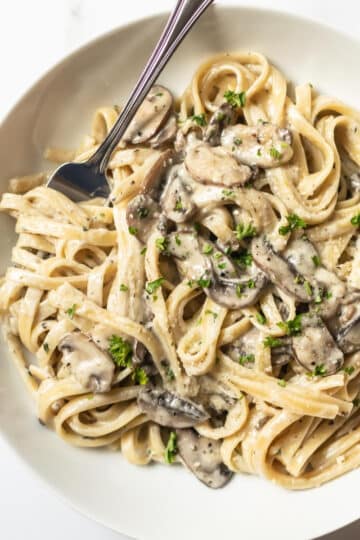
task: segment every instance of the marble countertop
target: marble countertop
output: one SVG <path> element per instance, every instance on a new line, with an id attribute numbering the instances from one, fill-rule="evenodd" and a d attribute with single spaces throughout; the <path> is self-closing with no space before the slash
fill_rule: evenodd
<path id="1" fill-rule="evenodd" d="M 115 27 L 138 18 L 170 9 L 173 0 L 138 0 L 131 2 L 123 0 L 20 0 L 2 3 L 0 42 L 0 63 L 2 67 L 0 110 L 0 120 L 29 86 L 57 61 L 87 41 Z M 60 540 L 79 537 L 89 540 L 127 540 L 124 536 L 106 529 L 82 516 L 68 507 L 46 488 L 13 453 L 6 443 L 0 439 L 0 476 L 1 480 L 0 501 L 1 514 L 0 525 L 0 537 L 6 540 Z M 226 0 L 226 4 L 254 5 L 291 12 L 318 20 L 358 37 L 360 33 L 360 4 L 354 0 L 343 0 L 339 3 L 326 0 L 303 0 L 299 1 L 279 0 L 254 0 L 250 1 Z M 327 540 L 354 540 L 360 537 L 360 521 L 323 538 Z"/>

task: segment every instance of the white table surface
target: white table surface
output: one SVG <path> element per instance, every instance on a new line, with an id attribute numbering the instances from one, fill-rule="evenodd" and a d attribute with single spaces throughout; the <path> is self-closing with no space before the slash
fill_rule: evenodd
<path id="1" fill-rule="evenodd" d="M 61 58 L 90 39 L 119 25 L 137 18 L 170 9 L 173 0 L 1 0 L 0 47 L 1 81 L 0 90 L 0 120 L 34 80 Z M 58 540 L 80 538 L 88 540 L 127 540 L 124 536 L 104 528 L 70 509 L 43 485 L 12 452 L 10 448 L 0 438 L 0 538 L 4 540 Z M 360 37 L 360 4 L 354 0 L 254 0 L 250 1 L 228 0 L 224 3 L 254 5 L 287 11 L 313 18 Z M 323 538 L 327 540 L 354 540 L 360 537 L 360 520 L 358 522 Z M 339 501 L 339 511 L 346 501 Z"/>

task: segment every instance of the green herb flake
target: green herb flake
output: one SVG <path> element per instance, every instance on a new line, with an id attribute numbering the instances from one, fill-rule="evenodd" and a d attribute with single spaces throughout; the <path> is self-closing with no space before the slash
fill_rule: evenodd
<path id="1" fill-rule="evenodd" d="M 347 366 L 343 368 L 343 370 L 347 375 L 351 376 L 352 374 L 355 370 L 354 366 Z"/>
<path id="2" fill-rule="evenodd" d="M 246 104 L 246 93 L 247 92 L 243 91 L 239 93 L 234 92 L 234 91 L 229 90 L 224 93 L 224 97 L 229 104 L 233 107 L 236 107 L 240 108 L 245 106 Z"/>
<path id="3" fill-rule="evenodd" d="M 166 463 L 171 464 L 175 461 L 175 457 L 178 451 L 177 444 L 177 437 L 176 433 L 172 431 L 169 436 L 169 438 L 165 449 L 164 456 Z"/>
<path id="4" fill-rule="evenodd" d="M 125 368 L 131 366 L 133 353 L 132 348 L 129 342 L 125 340 L 121 337 L 113 334 L 109 340 L 109 346 L 108 351 L 112 358 L 115 364 L 119 367 Z"/>
<path id="5" fill-rule="evenodd" d="M 239 138 L 235 138 L 234 141 L 233 141 L 236 146 L 237 146 L 241 145 L 243 141 Z"/>
<path id="6" fill-rule="evenodd" d="M 66 314 L 68 315 L 70 319 L 73 319 L 77 308 L 77 305 L 75 304 L 74 303 L 71 307 L 66 310 Z"/>
<path id="7" fill-rule="evenodd" d="M 326 291 L 324 295 L 325 298 L 328 299 L 332 298 L 332 293 L 330 291 Z"/>
<path id="8" fill-rule="evenodd" d="M 317 376 L 321 376 L 322 377 L 327 375 L 327 370 L 324 364 L 320 364 L 316 365 L 314 370 L 308 374 L 309 376 L 313 377 Z"/>
<path id="9" fill-rule="evenodd" d="M 165 280 L 163 277 L 161 277 L 151 282 L 147 282 L 145 288 L 146 292 L 149 294 L 154 294 L 154 293 L 162 284 Z"/>
<path id="10" fill-rule="evenodd" d="M 183 206 L 181 198 L 178 198 L 176 201 L 174 208 L 175 211 L 181 212 L 183 210 Z"/>
<path id="11" fill-rule="evenodd" d="M 141 255 L 144 255 L 146 253 L 147 249 L 146 247 L 143 247 L 140 252 Z"/>
<path id="12" fill-rule="evenodd" d="M 207 125 L 206 119 L 204 113 L 197 115 L 193 115 L 189 118 L 199 126 L 203 127 Z"/>
<path id="13" fill-rule="evenodd" d="M 168 240 L 164 237 L 160 237 L 156 239 L 155 244 L 157 248 L 160 252 L 166 252 L 167 250 L 168 244 Z"/>
<path id="14" fill-rule="evenodd" d="M 167 366 L 165 370 L 165 374 L 169 381 L 171 381 L 175 380 L 175 376 L 174 372 L 170 366 Z"/>
<path id="15" fill-rule="evenodd" d="M 238 361 L 241 366 L 244 366 L 249 363 L 253 363 L 255 362 L 255 358 L 254 354 L 246 354 L 240 356 Z"/>
<path id="16" fill-rule="evenodd" d="M 278 385 L 281 387 L 286 387 L 286 381 L 283 379 L 279 379 L 278 381 Z"/>
<path id="17" fill-rule="evenodd" d="M 360 226 L 360 213 L 357 213 L 359 214 L 353 216 L 350 221 L 353 226 L 358 227 Z"/>
<path id="18" fill-rule="evenodd" d="M 136 235 L 138 233 L 138 229 L 136 227 L 130 226 L 128 228 L 128 232 L 132 235 Z"/>
<path id="19" fill-rule="evenodd" d="M 260 147 L 257 151 L 257 155 L 259 158 L 262 154 Z"/>
<path id="20" fill-rule="evenodd" d="M 249 281 L 247 283 L 247 287 L 250 289 L 254 289 L 256 286 L 255 281 L 253 279 L 249 279 Z"/>
<path id="21" fill-rule="evenodd" d="M 235 289 L 236 295 L 240 298 L 242 295 L 244 289 L 244 285 L 242 284 L 237 284 Z"/>
<path id="22" fill-rule="evenodd" d="M 218 316 L 218 313 L 215 312 L 210 310 L 206 310 L 205 313 L 207 315 L 212 315 L 214 320 L 215 321 Z"/>
<path id="23" fill-rule="evenodd" d="M 45 342 L 43 344 L 43 348 L 46 353 L 50 352 L 49 351 L 49 344 Z"/>
<path id="24" fill-rule="evenodd" d="M 135 384 L 144 385 L 148 384 L 149 380 L 148 376 L 143 368 L 139 367 L 136 367 L 132 375 L 132 379 Z"/>
<path id="25" fill-rule="evenodd" d="M 240 265 L 247 266 L 251 266 L 252 264 L 252 255 L 246 250 L 244 250 L 239 253 L 236 253 L 232 255 L 232 257 L 237 264 Z"/>
<path id="26" fill-rule="evenodd" d="M 352 402 L 355 407 L 358 407 L 360 404 L 360 400 L 359 398 L 355 398 Z"/>
<path id="27" fill-rule="evenodd" d="M 175 236 L 175 243 L 179 246 L 181 245 L 181 241 L 179 236 L 177 233 Z"/>
<path id="28" fill-rule="evenodd" d="M 256 236 L 257 232 L 255 227 L 250 223 L 246 224 L 240 223 L 238 223 L 235 230 L 236 238 L 240 241 L 246 238 L 250 238 Z"/>
<path id="29" fill-rule="evenodd" d="M 306 280 L 304 283 L 304 288 L 308 296 L 312 296 L 312 292 L 313 292 L 311 284 Z"/>
<path id="30" fill-rule="evenodd" d="M 321 263 L 319 256 L 315 255 L 313 256 L 312 257 L 312 261 L 315 267 L 319 267 Z"/>
<path id="31" fill-rule="evenodd" d="M 209 288 L 211 285 L 211 280 L 210 278 L 202 277 L 198 279 L 197 282 L 198 285 L 203 288 Z"/>
<path id="32" fill-rule="evenodd" d="M 205 244 L 202 251 L 203 251 L 204 254 L 209 255 L 213 252 L 213 247 L 209 244 Z"/>
<path id="33" fill-rule="evenodd" d="M 287 335 L 292 336 L 300 334 L 302 329 L 301 320 L 302 317 L 300 313 L 300 315 L 296 315 L 294 319 L 286 321 L 287 322 L 281 322 L 277 323 L 278 326 L 283 330 L 284 330 Z"/>
<path id="34" fill-rule="evenodd" d="M 222 193 L 225 197 L 232 198 L 235 196 L 235 191 L 226 189 L 224 189 L 223 188 Z"/>
<path id="35" fill-rule="evenodd" d="M 271 147 L 269 151 L 271 157 L 277 160 L 280 160 L 282 156 L 281 152 L 278 151 L 275 147 Z"/>
<path id="36" fill-rule="evenodd" d="M 226 268 L 226 264 L 224 261 L 223 263 L 219 263 L 218 266 L 218 268 L 222 270 Z"/>
<path id="37" fill-rule="evenodd" d="M 193 280 L 189 280 L 188 282 L 187 280 L 187 286 L 191 288 L 193 287 L 194 282 Z"/>
<path id="38" fill-rule="evenodd" d="M 281 341 L 279 338 L 275 338 L 272 336 L 268 336 L 264 339 L 263 343 L 264 347 L 268 347 L 270 348 L 277 347 L 281 345 Z"/>
<path id="39" fill-rule="evenodd" d="M 259 313 L 256 314 L 256 318 L 259 323 L 260 324 L 264 325 L 266 322 L 266 318 L 263 314 L 259 312 Z"/>
<path id="40" fill-rule="evenodd" d="M 305 221 L 297 215 L 295 214 L 289 214 L 286 218 L 288 222 L 288 226 L 283 226 L 279 228 L 279 233 L 282 235 L 286 235 L 291 232 L 295 230 L 300 228 L 304 229 L 308 227 Z"/>
<path id="41" fill-rule="evenodd" d="M 122 292 L 126 292 L 130 289 L 127 288 L 129 287 L 127 286 L 126 285 L 122 283 L 121 285 L 120 283 L 120 291 Z"/>
<path id="42" fill-rule="evenodd" d="M 140 207 L 137 209 L 137 213 L 140 219 L 145 219 L 149 214 L 149 209 L 145 207 Z"/>

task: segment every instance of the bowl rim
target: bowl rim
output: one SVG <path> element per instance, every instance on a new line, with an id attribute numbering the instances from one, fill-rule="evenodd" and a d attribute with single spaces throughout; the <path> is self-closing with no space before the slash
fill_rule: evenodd
<path id="1" fill-rule="evenodd" d="M 101 42 L 109 40 L 120 32 L 146 23 L 164 19 L 169 15 L 170 11 L 161 10 L 152 15 L 140 17 L 119 25 L 86 41 L 61 57 L 38 76 L 19 94 L 16 100 L 0 119 L 0 131 L 4 128 L 14 112 L 24 103 L 43 81 L 69 62 L 74 61 L 77 56 L 81 56 L 86 50 Z M 340 30 L 333 24 L 320 21 L 310 15 L 299 15 L 288 10 L 270 6 L 266 7 L 251 5 L 248 1 L 243 4 L 234 4 L 223 0 L 220 4 L 216 3 L 210 6 L 209 10 L 234 11 L 239 11 L 243 13 L 257 13 L 263 17 L 270 15 L 286 20 L 291 19 L 293 23 L 299 22 L 306 25 L 312 25 L 323 31 L 330 32 L 343 40 L 351 41 L 360 45 L 360 39 L 344 30 Z M 130 538 L 129 533 L 120 531 L 99 516 L 94 516 L 82 505 L 68 496 L 55 484 L 35 466 L 21 454 L 17 447 L 13 445 L 10 438 L 0 426 L 0 438 L 9 450 L 14 453 L 28 472 L 30 477 L 36 480 L 66 506 L 74 510 L 84 517 L 106 528 Z M 352 520 L 338 518 L 336 528 L 323 526 L 321 536 L 331 533 L 354 523 L 360 518 L 360 514 Z M 147 540 L 144 536 L 137 540 Z M 350 470 L 346 475 L 351 474 Z"/>

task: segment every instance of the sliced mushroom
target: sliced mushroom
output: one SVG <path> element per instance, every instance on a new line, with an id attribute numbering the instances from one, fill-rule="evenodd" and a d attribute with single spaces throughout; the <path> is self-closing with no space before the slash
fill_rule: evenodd
<path id="1" fill-rule="evenodd" d="M 173 98 L 170 92 L 165 88 L 159 85 L 154 85 L 139 108 L 124 135 L 123 140 L 134 144 L 144 143 L 153 137 L 162 127 L 168 118 L 173 106 Z"/>
<path id="2" fill-rule="evenodd" d="M 235 362 L 239 362 L 240 358 L 244 358 L 243 364 L 250 368 L 254 365 L 254 357 L 256 353 L 258 345 L 263 339 L 263 335 L 257 328 L 252 326 L 248 331 L 235 340 L 229 345 L 225 348 L 227 353 Z"/>
<path id="3" fill-rule="evenodd" d="M 256 126 L 250 126 L 239 124 L 224 129 L 221 136 L 221 142 L 222 146 L 231 151 L 238 162 L 246 164 L 250 166 L 257 166 L 263 168 L 268 168 L 277 167 L 286 163 L 292 158 L 293 154 L 291 133 L 288 129 L 282 128 L 270 123 L 265 122 L 263 123 L 259 122 Z"/>
<path id="4" fill-rule="evenodd" d="M 183 167 L 180 165 L 174 165 L 169 172 L 167 182 L 160 200 L 161 205 L 165 215 L 171 220 L 177 223 L 182 223 L 190 219 L 196 211 L 196 207 L 192 201 L 191 192 L 191 188 L 187 186 L 183 179 Z"/>
<path id="5" fill-rule="evenodd" d="M 360 171 L 359 167 L 350 157 L 344 150 L 340 151 L 341 165 L 341 173 L 347 184 L 350 192 L 353 196 L 360 192 Z"/>
<path id="6" fill-rule="evenodd" d="M 300 334 L 292 337 L 292 345 L 296 359 L 299 363 L 309 371 L 313 371 L 318 366 L 322 366 L 324 375 L 330 375 L 336 372 L 342 367 L 344 360 L 343 352 L 338 348 L 331 334 L 320 317 L 315 314 L 307 314 L 302 316 L 301 322 L 302 330 Z"/>
<path id="7" fill-rule="evenodd" d="M 185 165 L 192 178 L 200 183 L 220 185 L 227 187 L 239 186 L 245 184 L 253 175 L 251 168 L 246 165 L 238 164 L 236 160 L 224 148 L 218 147 L 212 147 L 205 143 L 200 143 L 189 148 L 186 154 L 185 161 Z"/>
<path id="8" fill-rule="evenodd" d="M 127 208 L 126 217 L 128 226 L 140 241 L 146 243 L 149 237 L 160 216 L 160 205 L 152 199 L 148 194 L 140 194 L 130 201 Z"/>
<path id="9" fill-rule="evenodd" d="M 292 345 L 292 340 L 289 336 L 280 338 L 281 344 L 275 347 L 271 347 L 271 359 L 272 365 L 276 367 L 280 367 L 287 364 L 291 361 L 294 356 Z"/>
<path id="10" fill-rule="evenodd" d="M 208 415 L 202 406 L 188 399 L 185 399 L 175 394 L 160 388 L 142 388 L 139 393 L 138 398 L 138 405 L 141 411 L 145 413 L 152 420 L 158 424 L 166 427 L 177 428 L 185 428 L 192 427 L 208 419 Z"/>
<path id="11" fill-rule="evenodd" d="M 236 109 L 232 107 L 229 103 L 225 102 L 213 113 L 210 119 L 204 135 L 204 141 L 208 142 L 212 146 L 218 146 L 220 143 L 220 139 L 221 133 L 224 128 L 235 123 L 237 118 L 237 114 Z"/>
<path id="12" fill-rule="evenodd" d="M 223 487 L 229 482 L 233 474 L 222 461 L 220 450 L 221 445 L 221 441 L 214 440 L 199 436 L 193 429 L 180 429 L 176 431 L 177 439 L 177 446 L 180 457 L 187 468 L 202 482 L 209 487 L 216 489 Z"/>
<path id="13" fill-rule="evenodd" d="M 168 166 L 171 165 L 173 153 L 172 151 L 168 149 L 160 153 L 154 164 L 152 166 L 147 172 L 144 178 L 143 183 L 142 192 L 150 195 L 154 198 L 158 198 L 160 185 L 162 182 L 164 174 Z"/>
<path id="14" fill-rule="evenodd" d="M 311 287 L 313 291 L 313 297 L 317 312 L 325 319 L 332 317 L 335 313 L 346 292 L 346 285 L 337 276 L 337 275 L 320 265 L 318 254 L 314 246 L 307 238 L 301 237 L 291 241 L 284 252 L 284 256 L 292 267 L 303 277 L 311 282 Z"/>
<path id="15" fill-rule="evenodd" d="M 167 249 L 170 254 L 174 256 L 180 274 L 190 280 L 197 280 L 206 275 L 210 275 L 211 269 L 210 261 L 201 251 L 197 234 L 195 232 L 185 231 L 171 233 L 168 237 L 168 245 Z"/>
<path id="16" fill-rule="evenodd" d="M 251 244 L 251 251 L 254 261 L 259 266 L 272 282 L 287 293 L 293 295 L 299 302 L 308 303 L 312 300 L 312 293 L 304 287 L 305 279 L 295 270 L 293 266 L 278 253 L 274 249 L 270 242 L 264 236 L 254 238 Z"/>
<path id="17" fill-rule="evenodd" d="M 86 389 L 96 393 L 106 392 L 110 390 L 115 370 L 115 366 L 113 362 L 107 354 L 96 346 L 93 341 L 81 333 L 73 332 L 65 335 L 57 347 L 63 354 L 62 363 L 70 368 L 71 372 L 78 382 Z"/>
<path id="18" fill-rule="evenodd" d="M 360 350 L 360 293 L 354 293 L 356 294 L 349 295 L 343 299 L 343 304 L 334 318 L 330 322 L 332 326 L 333 333 L 339 346 L 344 353 L 347 354 L 353 353 Z"/>
<path id="19" fill-rule="evenodd" d="M 234 262 L 214 244 L 201 238 L 190 232 L 181 232 L 170 235 L 169 239 L 168 250 L 177 260 L 178 269 L 181 274 L 189 279 L 203 279 L 208 280 L 209 286 L 204 288 L 205 293 L 215 302 L 229 309 L 239 309 L 255 303 L 267 283 L 266 275 L 254 265 L 244 268 L 240 275 L 240 270 Z"/>
<path id="20" fill-rule="evenodd" d="M 171 142 L 175 139 L 177 131 L 177 123 L 175 115 L 171 115 L 164 126 L 160 130 L 155 136 L 150 139 L 149 143 L 153 148 L 157 148 L 162 146 Z"/>
<path id="21" fill-rule="evenodd" d="M 211 286 L 206 289 L 207 295 L 216 303 L 229 309 L 238 309 L 255 304 L 262 293 L 264 288 L 268 282 L 266 275 L 255 265 L 246 268 L 240 276 L 236 269 L 234 277 L 225 277 L 221 275 L 225 270 L 219 270 L 218 260 L 211 259 L 212 267 L 212 277 Z M 223 255 L 220 264 L 226 264 L 228 268 L 232 265 L 231 259 Z"/>

